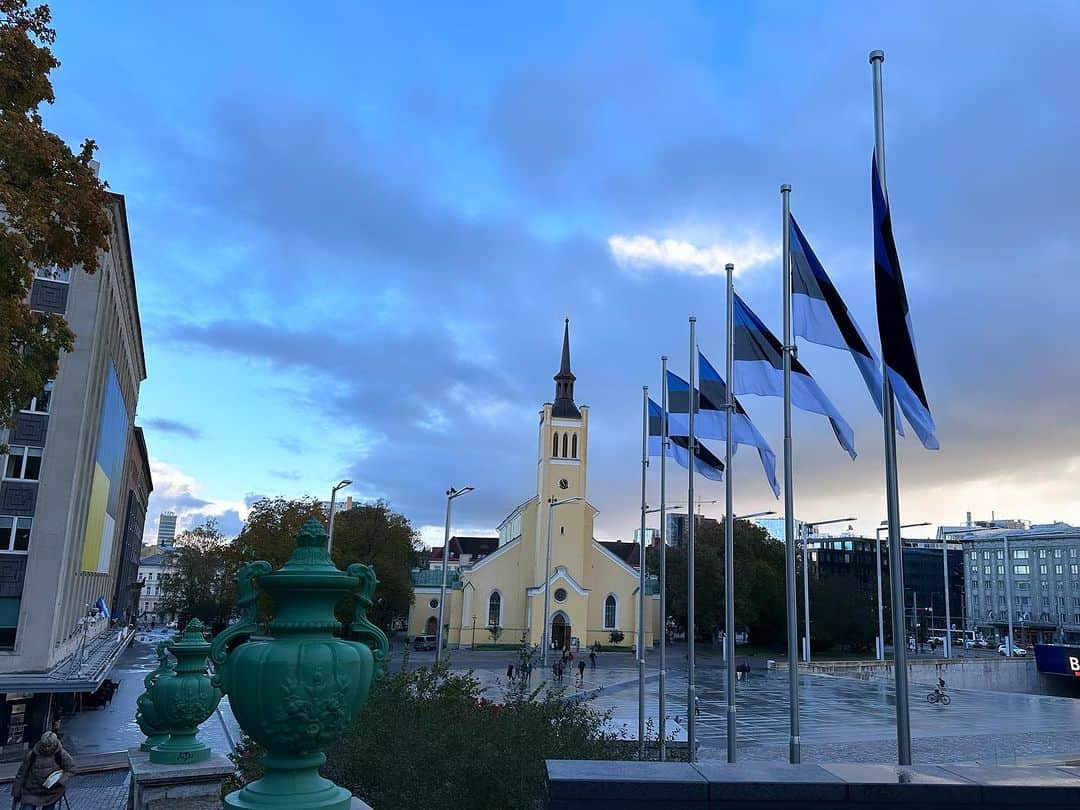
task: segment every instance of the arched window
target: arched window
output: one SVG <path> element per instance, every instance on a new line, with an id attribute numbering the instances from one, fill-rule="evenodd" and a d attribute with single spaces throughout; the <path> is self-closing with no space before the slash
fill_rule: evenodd
<path id="1" fill-rule="evenodd" d="M 578 444 L 577 435 L 576 433 L 572 435 L 571 450 L 571 457 L 576 459 L 578 456 Z"/>
<path id="2" fill-rule="evenodd" d="M 500 626 L 501 620 L 501 595 L 498 591 L 492 593 L 489 598 L 488 611 L 488 621 L 487 623 L 489 627 Z"/>
<path id="3" fill-rule="evenodd" d="M 616 629 L 617 611 L 617 607 L 616 598 L 613 594 L 609 594 L 605 600 L 604 609 L 604 629 Z"/>
<path id="4" fill-rule="evenodd" d="M 562 437 L 562 455 L 564 458 L 568 457 L 568 434 L 564 433 Z"/>
<path id="5" fill-rule="evenodd" d="M 559 435 L 556 431 L 553 435 L 552 457 L 558 457 L 559 443 Z"/>

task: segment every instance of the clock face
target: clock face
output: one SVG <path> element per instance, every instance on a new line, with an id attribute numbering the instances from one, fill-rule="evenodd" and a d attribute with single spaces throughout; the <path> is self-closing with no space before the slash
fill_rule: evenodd
<path id="1" fill-rule="evenodd" d="M 566 478 L 562 478 L 559 482 L 559 487 L 564 490 L 569 488 L 569 483 Z"/>

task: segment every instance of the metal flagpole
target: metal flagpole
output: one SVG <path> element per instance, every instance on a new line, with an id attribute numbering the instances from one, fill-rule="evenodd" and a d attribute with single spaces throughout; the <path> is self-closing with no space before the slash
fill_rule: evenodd
<path id="1" fill-rule="evenodd" d="M 805 635 L 803 641 L 803 661 L 810 663 L 810 618 L 809 595 L 809 569 L 808 544 L 810 533 L 810 526 L 804 522 L 800 528 L 799 533 L 802 543 L 803 580 L 804 621 Z"/>
<path id="2" fill-rule="evenodd" d="M 688 477 L 687 582 L 687 660 L 688 672 L 687 717 L 688 762 L 696 761 L 696 710 L 697 704 L 695 682 L 695 584 L 694 541 L 696 516 L 694 508 L 694 471 L 696 455 L 696 442 L 694 430 L 694 416 L 697 404 L 696 397 L 696 370 L 697 366 L 695 329 L 696 325 L 696 318 L 690 315 L 690 370 L 689 374 L 690 390 L 690 399 L 688 423 L 688 446 L 689 450 Z"/>
<path id="3" fill-rule="evenodd" d="M 883 613 L 881 548 L 881 536 L 880 531 L 876 531 L 876 575 L 877 597 L 878 639 L 877 658 L 881 661 L 885 661 L 885 651 Z M 894 646 L 896 642 L 894 638 Z"/>
<path id="4" fill-rule="evenodd" d="M 882 397 L 885 452 L 885 474 L 888 526 L 891 598 L 894 646 L 894 675 L 896 694 L 896 722 L 898 765 L 911 765 L 911 740 L 906 646 L 898 641 L 904 639 L 903 606 L 897 611 L 897 593 L 903 600 L 903 569 L 899 503 L 895 426 L 895 404 L 883 350 L 882 369 L 883 375 L 883 393 Z M 875 131 L 875 147 L 881 190 L 885 192 L 886 186 L 882 76 L 883 50 L 874 50 L 869 55 L 873 76 Z"/>
<path id="5" fill-rule="evenodd" d="M 951 611 L 950 606 L 948 556 L 947 558 L 948 545 L 948 534 L 944 533 L 942 538 L 943 552 L 943 574 L 945 606 L 945 641 L 943 647 L 944 656 L 946 659 L 951 658 L 952 654 L 951 631 Z"/>
<path id="6" fill-rule="evenodd" d="M 660 480 L 660 513 L 659 581 L 660 597 L 659 623 L 660 635 L 659 662 L 659 703 L 658 707 L 659 713 L 658 729 L 659 733 L 659 757 L 661 761 L 666 760 L 666 693 L 666 622 L 667 616 L 666 593 L 666 472 L 668 395 L 667 378 L 667 356 L 662 356 L 662 408 L 661 431 Z"/>
<path id="7" fill-rule="evenodd" d="M 790 247 L 790 185 L 784 183 L 780 188 L 782 199 L 782 252 L 784 335 L 783 371 L 784 377 L 784 487 L 785 509 L 785 571 L 787 610 L 787 641 L 789 665 L 789 762 L 797 763 L 801 762 L 801 746 L 799 724 L 798 670 L 797 655 L 797 605 L 795 563 L 795 545 L 793 489 L 791 409 L 791 370 L 795 349 L 792 325 L 792 281 Z"/>
<path id="8" fill-rule="evenodd" d="M 733 323 L 734 303 L 733 279 L 734 265 L 728 262 L 725 266 L 727 281 L 727 333 L 726 374 L 727 378 L 725 412 L 725 501 L 726 505 L 725 528 L 725 644 L 727 659 L 727 763 L 736 763 L 736 707 L 735 690 L 736 682 L 734 600 L 734 545 L 733 541 L 734 525 L 732 457 L 732 413 L 734 405 L 732 392 L 734 340 L 734 328 Z"/>
<path id="9" fill-rule="evenodd" d="M 1003 536 L 1003 544 L 1005 560 L 1005 580 L 1007 611 L 1007 626 L 1008 634 L 1006 644 L 1006 653 L 1007 657 L 1012 658 L 1014 644 L 1013 639 L 1014 635 L 1013 616 L 1013 600 L 1011 584 L 1011 561 L 1009 551 L 1009 544 L 1008 535 Z"/>
<path id="10" fill-rule="evenodd" d="M 646 575 L 645 554 L 646 514 L 647 510 L 646 495 L 648 459 L 648 387 L 643 385 L 642 460 L 641 485 L 641 524 L 639 540 L 639 575 L 637 633 L 638 667 L 638 724 L 639 758 L 643 761 L 645 753 L 645 679 L 644 616 L 645 600 L 644 596 Z"/>

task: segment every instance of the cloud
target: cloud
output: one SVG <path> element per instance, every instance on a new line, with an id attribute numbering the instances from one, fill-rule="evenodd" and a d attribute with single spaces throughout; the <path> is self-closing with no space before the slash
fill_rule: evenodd
<path id="1" fill-rule="evenodd" d="M 181 421 L 167 418 L 150 418 L 142 420 L 143 425 L 152 429 L 194 440 L 201 438 L 202 434 L 198 428 Z"/>
<path id="2" fill-rule="evenodd" d="M 304 476 L 300 473 L 295 471 L 279 470 L 269 470 L 270 474 L 278 478 L 291 481 L 300 481 Z"/>
<path id="3" fill-rule="evenodd" d="M 627 236 L 616 234 L 608 238 L 608 245 L 615 260 L 623 268 L 634 271 L 661 269 L 701 276 L 725 274 L 725 264 L 732 262 L 735 266 L 735 275 L 741 275 L 749 269 L 777 260 L 780 254 L 780 246 L 755 238 L 739 243 L 715 244 L 705 247 L 699 247 L 687 241 L 672 239 L 658 239 L 644 235 Z"/>
<path id="4" fill-rule="evenodd" d="M 249 507 L 244 501 L 238 502 L 201 497 L 201 486 L 197 479 L 164 460 L 151 456 L 150 465 L 154 488 L 151 494 L 143 541 L 147 544 L 156 543 L 158 520 L 162 512 L 173 512 L 177 514 L 177 534 L 201 524 L 210 518 L 220 519 L 219 529 L 227 536 L 233 536 L 240 531 L 236 524 L 247 516 Z M 227 525 L 231 531 L 224 531 Z"/>

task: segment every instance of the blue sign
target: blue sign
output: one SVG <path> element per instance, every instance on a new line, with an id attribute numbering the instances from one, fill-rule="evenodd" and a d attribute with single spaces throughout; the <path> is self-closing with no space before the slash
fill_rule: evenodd
<path id="1" fill-rule="evenodd" d="M 1035 644 L 1035 658 L 1038 671 L 1044 674 L 1080 678 L 1080 647 L 1061 645 L 1049 645 Z"/>

